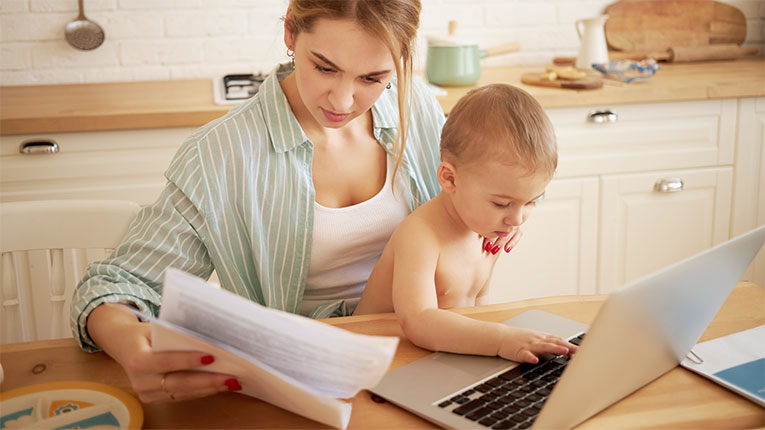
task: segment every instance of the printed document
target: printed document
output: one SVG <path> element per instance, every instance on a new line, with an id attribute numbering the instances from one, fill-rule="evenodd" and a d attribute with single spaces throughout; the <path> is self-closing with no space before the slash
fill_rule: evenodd
<path id="1" fill-rule="evenodd" d="M 192 350 L 208 352 L 215 357 L 215 363 L 197 369 L 235 375 L 242 386 L 242 392 L 325 424 L 338 428 L 346 428 L 350 418 L 351 403 L 340 399 L 349 399 L 363 389 L 375 386 L 387 371 L 398 344 L 398 338 L 361 335 L 298 315 L 268 308 L 230 292 L 217 289 L 201 279 L 174 269 L 168 269 L 165 274 L 162 304 L 159 319 L 152 319 L 152 345 L 154 351 Z"/>
<path id="2" fill-rule="evenodd" d="M 697 344 L 693 349 L 691 354 L 681 362 L 682 366 L 734 391 L 765 408 L 765 341 L 765 325 L 754 328 Z"/>

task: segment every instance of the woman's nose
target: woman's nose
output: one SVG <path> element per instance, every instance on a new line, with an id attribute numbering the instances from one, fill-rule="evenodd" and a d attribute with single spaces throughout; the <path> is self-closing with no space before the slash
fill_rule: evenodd
<path id="1" fill-rule="evenodd" d="M 353 98 L 354 88 L 352 82 L 347 82 L 341 79 L 339 79 L 335 86 L 331 90 L 329 96 L 329 100 L 335 113 L 349 113 L 350 110 L 353 104 Z"/>

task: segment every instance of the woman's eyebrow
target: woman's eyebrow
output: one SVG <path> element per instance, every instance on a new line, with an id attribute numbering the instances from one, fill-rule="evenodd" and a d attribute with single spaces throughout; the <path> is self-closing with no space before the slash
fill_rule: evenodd
<path id="1" fill-rule="evenodd" d="M 310 52 L 317 58 L 331 67 L 341 72 L 345 71 L 339 67 L 332 62 L 324 56 L 314 51 Z M 368 76 L 368 77 L 380 75 L 387 74 L 391 72 L 391 70 L 383 70 L 379 71 L 376 71 L 364 74 L 361 76 Z"/>

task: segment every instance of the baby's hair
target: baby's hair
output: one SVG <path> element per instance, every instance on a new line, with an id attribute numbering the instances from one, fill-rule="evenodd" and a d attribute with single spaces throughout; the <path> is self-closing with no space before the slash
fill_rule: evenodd
<path id="1" fill-rule="evenodd" d="M 472 90 L 458 101 L 450 113 L 442 130 L 441 139 L 441 155 L 444 160 L 449 159 L 457 165 L 467 165 L 475 162 L 496 159 L 520 166 L 530 172 L 543 172 L 552 177 L 557 166 L 557 145 L 553 126 L 540 104 L 528 93 L 518 88 L 503 84 L 492 84 Z"/>

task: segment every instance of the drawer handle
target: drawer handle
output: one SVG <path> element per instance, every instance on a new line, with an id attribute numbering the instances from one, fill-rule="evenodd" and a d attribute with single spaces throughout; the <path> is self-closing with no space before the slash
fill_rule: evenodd
<path id="1" fill-rule="evenodd" d="M 616 123 L 618 119 L 618 115 L 614 112 L 610 110 L 603 110 L 601 111 L 594 111 L 589 113 L 587 117 L 587 121 L 590 122 L 599 124 L 612 123 Z"/>
<path id="2" fill-rule="evenodd" d="M 22 142 L 19 148 L 19 152 L 22 154 L 34 154 L 59 153 L 59 145 L 54 140 L 50 139 L 42 139 L 40 140 L 29 140 Z"/>
<path id="3" fill-rule="evenodd" d="M 666 193 L 679 192 L 683 190 L 684 182 L 679 178 L 664 178 L 657 181 L 654 185 L 654 190 L 658 192 Z"/>

